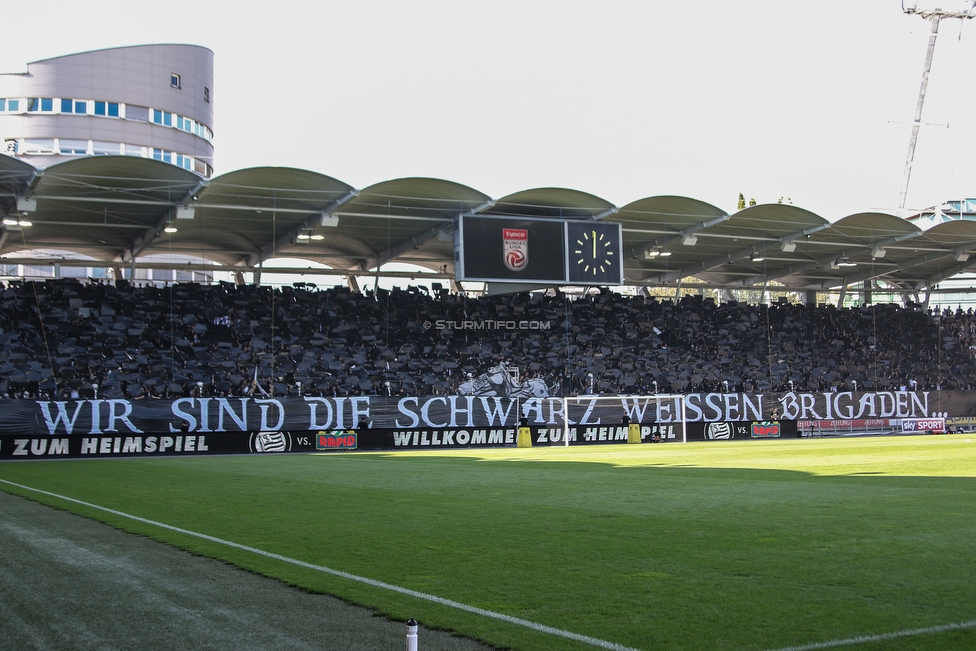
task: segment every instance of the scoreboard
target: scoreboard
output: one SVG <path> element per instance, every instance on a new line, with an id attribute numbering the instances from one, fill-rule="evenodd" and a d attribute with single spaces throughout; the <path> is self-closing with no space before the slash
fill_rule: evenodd
<path id="1" fill-rule="evenodd" d="M 455 241 L 456 280 L 534 284 L 623 285 L 621 225 L 617 223 L 594 221 L 482 216 L 461 216 L 458 222 Z"/>

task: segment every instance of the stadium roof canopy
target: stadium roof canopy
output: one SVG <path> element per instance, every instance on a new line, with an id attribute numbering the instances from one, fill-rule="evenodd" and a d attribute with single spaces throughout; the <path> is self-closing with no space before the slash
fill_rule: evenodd
<path id="1" fill-rule="evenodd" d="M 623 232 L 625 283 L 635 285 L 668 286 L 694 278 L 716 288 L 759 288 L 773 281 L 791 290 L 825 290 L 875 280 L 907 292 L 923 290 L 976 265 L 976 222 L 961 218 L 922 229 L 913 222 L 883 213 L 857 213 L 832 223 L 800 207 L 780 204 L 758 205 L 730 214 L 703 201 L 679 196 L 652 196 L 619 207 L 584 191 L 555 188 L 533 189 L 494 199 L 475 189 L 451 181 L 426 178 L 386 180 L 359 190 L 334 178 L 306 170 L 272 167 L 242 169 L 208 180 L 164 162 L 121 156 L 85 157 L 39 169 L 0 154 L 0 203 L 5 223 L 0 229 L 0 258 L 7 263 L 39 264 L 38 252 L 66 252 L 92 266 L 139 266 L 158 256 L 211 261 L 230 271 L 253 271 L 271 258 L 298 258 L 328 266 L 344 274 L 366 274 L 389 262 L 411 263 L 429 269 L 432 278 L 454 278 L 454 226 L 458 216 L 474 214 L 620 222 Z"/>

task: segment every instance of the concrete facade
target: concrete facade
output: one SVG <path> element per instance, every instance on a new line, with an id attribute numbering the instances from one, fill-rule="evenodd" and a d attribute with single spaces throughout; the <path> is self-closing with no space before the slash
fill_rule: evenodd
<path id="1" fill-rule="evenodd" d="M 6 153 L 40 168 L 84 155 L 120 154 L 162 160 L 209 178 L 213 172 L 213 51 L 195 45 L 161 44 L 107 49 L 63 56 L 29 63 L 25 73 L 0 74 L 0 131 Z"/>

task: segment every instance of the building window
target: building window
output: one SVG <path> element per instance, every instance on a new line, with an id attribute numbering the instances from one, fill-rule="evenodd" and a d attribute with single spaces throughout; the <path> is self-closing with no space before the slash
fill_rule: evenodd
<path id="1" fill-rule="evenodd" d="M 74 113 L 79 114 L 87 114 L 87 100 L 75 100 L 74 105 Z"/>
<path id="2" fill-rule="evenodd" d="M 145 148 L 139 145 L 127 144 L 123 144 L 123 155 L 128 156 L 141 157 L 146 158 Z"/>
<path id="3" fill-rule="evenodd" d="M 7 99 L 7 111 L 19 111 L 19 99 Z"/>
<path id="4" fill-rule="evenodd" d="M 93 103 L 93 111 L 94 115 L 103 116 L 119 117 L 119 104 L 117 103 L 95 100 Z"/>
<path id="5" fill-rule="evenodd" d="M 170 83 L 171 87 L 179 89 L 181 86 L 181 82 L 180 75 L 175 73 L 171 73 Z"/>
<path id="6" fill-rule="evenodd" d="M 44 112 L 53 112 L 53 98 L 27 98 L 27 110 L 30 112 L 35 112 L 39 111 Z"/>
<path id="7" fill-rule="evenodd" d="M 144 122 L 148 122 L 150 118 L 149 116 L 150 112 L 149 108 L 135 105 L 127 104 L 125 108 L 125 117 L 126 119 Z"/>
<path id="8" fill-rule="evenodd" d="M 73 106 L 73 99 L 62 99 L 61 102 L 61 109 L 60 109 L 62 113 L 71 113 Z"/>
<path id="9" fill-rule="evenodd" d="M 54 139 L 37 139 L 25 140 L 23 141 L 23 147 L 18 147 L 18 153 L 27 155 L 36 154 L 56 154 Z"/>
<path id="10" fill-rule="evenodd" d="M 119 143 L 110 142 L 92 141 L 92 155 L 116 155 L 120 154 L 121 148 Z"/>
<path id="11" fill-rule="evenodd" d="M 204 87 L 204 98 L 205 102 L 209 103 L 210 101 L 210 92 L 208 87 Z"/>
<path id="12" fill-rule="evenodd" d="M 152 123 L 168 126 L 173 126 L 173 114 L 165 111 L 161 111 L 157 109 L 151 109 L 152 115 Z"/>
<path id="13" fill-rule="evenodd" d="M 88 140 L 59 139 L 58 146 L 59 152 L 63 155 L 83 156 L 88 154 Z"/>

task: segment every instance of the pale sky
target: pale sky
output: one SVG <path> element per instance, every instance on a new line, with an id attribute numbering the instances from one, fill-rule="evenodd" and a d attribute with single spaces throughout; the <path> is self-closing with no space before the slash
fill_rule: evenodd
<path id="1" fill-rule="evenodd" d="M 739 193 L 765 204 L 783 197 L 832 221 L 864 209 L 895 213 L 902 185 L 909 137 L 931 25 L 921 17 L 903 14 L 899 0 L 827 0 L 800 3 L 781 0 L 623 1 L 318 1 L 150 3 L 125 1 L 0 0 L 6 35 L 0 45 L 0 71 L 19 72 L 36 60 L 106 47 L 177 42 L 206 46 L 215 52 L 215 173 L 274 164 L 314 170 L 361 188 L 394 177 L 430 176 L 466 184 L 496 198 L 528 188 L 554 186 L 584 190 L 620 206 L 644 197 L 670 194 L 694 197 L 732 212 Z M 975 84 L 970 69 L 976 62 L 976 20 L 943 20 L 924 110 L 922 126 L 908 198 L 909 207 L 920 208 L 976 194 Z M 955 9 L 961 2 L 944 0 L 938 6 Z"/>

